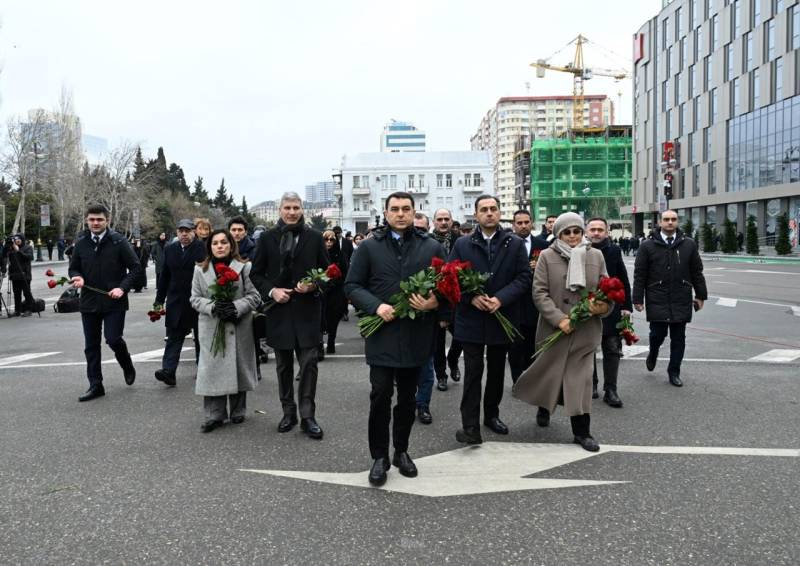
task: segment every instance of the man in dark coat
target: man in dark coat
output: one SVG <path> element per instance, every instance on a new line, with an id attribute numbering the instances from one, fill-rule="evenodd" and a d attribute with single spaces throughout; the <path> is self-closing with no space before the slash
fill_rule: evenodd
<path id="1" fill-rule="evenodd" d="M 366 314 L 380 316 L 386 323 L 365 340 L 366 363 L 370 366 L 369 448 L 374 461 L 368 479 L 374 485 L 382 485 L 387 480 L 386 473 L 393 463 L 403 476 L 416 477 L 417 469 L 408 454 L 409 437 L 415 417 L 415 396 L 421 367 L 427 363 L 432 353 L 434 332 L 437 322 L 449 318 L 446 307 L 440 308 L 434 293 L 426 299 L 414 294 L 410 302 L 415 310 L 425 312 L 420 316 L 395 320 L 390 298 L 401 290 L 400 283 L 430 265 L 433 257 L 445 258 L 441 245 L 424 232 L 413 227 L 414 199 L 410 193 L 396 192 L 388 196 L 384 213 L 388 226 L 371 231 L 373 235 L 361 243 L 354 254 L 344 290 L 355 307 Z M 389 460 L 389 429 L 392 416 L 391 402 L 395 386 L 398 390 L 392 429 L 394 456 Z"/>
<path id="2" fill-rule="evenodd" d="M 553 232 L 553 228 L 558 215 L 548 215 L 542 227 L 539 237 L 547 242 L 548 248 L 554 237 Z"/>
<path id="3" fill-rule="evenodd" d="M 524 338 L 510 346 L 508 357 L 512 380 L 515 383 L 524 370 L 531 365 L 533 355 L 535 351 L 535 337 L 538 320 L 538 312 L 533 302 L 532 287 L 532 281 L 530 287 L 523 294 L 518 303 L 520 315 L 520 324 L 519 329 Z M 539 253 L 549 247 L 548 242 L 539 236 L 535 236 L 531 233 L 533 225 L 530 213 L 525 210 L 519 210 L 513 214 L 513 231 L 523 242 L 530 267 L 532 273 L 535 268 Z"/>
<path id="4" fill-rule="evenodd" d="M 446 364 L 450 371 L 450 376 L 454 382 L 460 381 L 460 373 L 458 365 L 458 361 L 462 351 L 462 345 L 456 339 L 452 338 L 450 348 L 446 355 L 446 338 L 448 330 L 452 335 L 453 329 L 451 320 L 447 328 L 437 328 L 434 349 L 434 365 L 437 382 L 437 390 L 444 391 L 448 390 Z M 443 208 L 435 211 L 434 218 L 434 225 L 430 235 L 443 246 L 446 255 L 449 255 L 456 241 L 461 234 L 453 230 L 452 215 L 448 209 Z"/>
<path id="5" fill-rule="evenodd" d="M 637 311 L 646 310 L 647 319 L 650 323 L 650 350 L 646 360 L 646 368 L 652 372 L 656 365 L 659 349 L 669 332 L 670 338 L 670 361 L 668 367 L 668 375 L 671 385 L 681 387 L 680 368 L 685 348 L 685 327 L 692 318 L 692 310 L 701 310 L 707 297 L 707 291 L 702 262 L 695 242 L 677 229 L 678 216 L 674 210 L 667 210 L 661 214 L 660 230 L 654 231 L 653 238 L 643 241 L 637 253 L 634 271 L 633 304 Z M 691 294 L 694 288 L 694 300 Z"/>
<path id="6" fill-rule="evenodd" d="M 238 247 L 239 256 L 243 259 L 253 260 L 255 256 L 255 242 L 248 234 L 248 222 L 241 216 L 235 216 L 228 221 L 228 229 L 236 242 Z"/>
<path id="7" fill-rule="evenodd" d="M 481 388 L 484 366 L 484 352 L 486 357 L 487 375 L 484 397 L 484 425 L 499 434 L 508 434 L 508 427 L 499 419 L 499 405 L 502 398 L 506 357 L 510 342 L 493 313 L 500 310 L 517 329 L 520 325 L 519 302 L 524 293 L 530 293 L 532 277 L 525 246 L 520 238 L 499 228 L 500 204 L 496 197 L 482 194 L 475 201 L 475 216 L 479 226 L 471 236 L 458 239 L 448 260 L 470 261 L 474 270 L 490 274 L 483 296 L 464 292 L 456 309 L 454 337 L 462 343 L 465 357 L 464 386 L 461 403 L 462 429 L 456 433 L 457 441 L 471 444 L 481 444 L 480 421 Z"/>
<path id="8" fill-rule="evenodd" d="M 279 432 L 289 432 L 297 423 L 297 405 L 294 399 L 294 377 L 293 362 L 295 353 L 300 367 L 298 392 L 301 429 L 311 438 L 321 439 L 324 433 L 315 419 L 315 396 L 318 371 L 317 360 L 321 323 L 321 292 L 315 284 L 307 285 L 301 282 L 310 269 L 325 269 L 329 263 L 321 233 L 306 226 L 303 215 L 302 201 L 297 193 L 287 192 L 282 196 L 280 204 L 280 219 L 275 228 L 261 234 L 254 263 L 250 277 L 265 303 L 278 303 L 266 313 L 266 341 L 275 350 L 280 397 L 284 415 L 278 426 Z"/>
<path id="9" fill-rule="evenodd" d="M 164 264 L 164 252 L 165 248 L 168 243 L 165 232 L 161 232 L 158 238 L 151 248 L 151 256 L 155 265 L 156 277 L 156 288 L 158 288 L 158 284 Z"/>
<path id="10" fill-rule="evenodd" d="M 134 367 L 123 336 L 125 317 L 128 306 L 128 294 L 141 269 L 139 260 L 125 237 L 108 227 L 109 212 L 103 205 L 93 205 L 87 208 L 86 221 L 88 228 L 75 244 L 69 267 L 71 282 L 75 288 L 91 287 L 97 290 L 84 289 L 80 295 L 80 310 L 82 318 L 87 364 L 87 376 L 90 384 L 89 389 L 78 401 L 88 401 L 105 395 L 101 365 L 101 331 L 123 371 L 126 384 L 133 385 L 136 375 Z"/>
<path id="11" fill-rule="evenodd" d="M 619 331 L 616 327 L 623 316 L 629 317 L 632 311 L 631 290 L 626 267 L 623 260 L 621 248 L 617 245 L 612 243 L 608 235 L 608 225 L 606 219 L 599 217 L 588 220 L 586 232 L 593 248 L 600 250 L 603 254 L 608 275 L 619 278 L 623 282 L 625 293 L 625 301 L 623 305 L 615 304 L 610 315 L 602 319 L 603 325 L 601 348 L 603 355 L 604 396 L 603 401 L 611 407 L 621 408 L 623 404 L 617 393 L 617 381 L 619 365 L 622 354 L 622 341 Z M 597 388 L 598 382 L 596 356 L 594 366 L 592 398 L 598 398 Z"/>
<path id="12" fill-rule="evenodd" d="M 23 234 L 15 234 L 4 251 L 0 265 L 0 271 L 4 273 L 8 272 L 12 285 L 14 300 L 14 316 L 20 316 L 25 317 L 30 316 L 35 301 L 30 286 L 32 278 L 31 265 L 34 255 L 32 246 L 27 243 Z M 22 301 L 23 295 L 26 300 Z"/>
<path id="13" fill-rule="evenodd" d="M 194 223 L 189 219 L 181 219 L 177 226 L 177 240 L 165 246 L 163 264 L 153 308 L 158 311 L 164 304 L 166 311 L 165 323 L 167 340 L 162 360 L 162 368 L 155 372 L 155 378 L 173 388 L 176 383 L 175 375 L 186 335 L 194 330 L 196 362 L 199 358 L 200 342 L 198 338 L 198 313 L 192 307 L 190 302 L 193 278 L 195 265 L 206 258 L 206 246 L 195 238 Z"/>
<path id="14" fill-rule="evenodd" d="M 340 248 L 341 252 L 348 263 L 350 262 L 354 249 L 352 240 L 342 236 L 342 228 L 339 226 L 334 226 L 332 229 L 335 235 Z"/>
<path id="15" fill-rule="evenodd" d="M 59 238 L 57 242 L 57 246 L 58 258 L 59 262 L 64 260 L 64 253 L 66 246 L 66 242 L 64 238 Z"/>

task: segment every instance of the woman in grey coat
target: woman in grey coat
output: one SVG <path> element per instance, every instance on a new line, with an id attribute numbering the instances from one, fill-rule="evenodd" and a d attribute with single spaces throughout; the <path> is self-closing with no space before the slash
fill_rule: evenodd
<path id="1" fill-rule="evenodd" d="M 533 298 L 540 315 L 536 337 L 537 346 L 552 333 L 560 329 L 565 334 L 552 346 L 537 357 L 535 362 L 520 376 L 513 389 L 514 397 L 538 406 L 537 423 L 541 426 L 547 426 L 551 414 L 560 403 L 570 417 L 575 442 L 590 451 L 599 451 L 599 446 L 590 433 L 590 417 L 594 352 L 601 341 L 602 329 L 600 318 L 612 312 L 607 303 L 598 301 L 590 304 L 591 318 L 574 328 L 570 325 L 569 312 L 581 299 L 581 290 L 597 290 L 600 278 L 607 275 L 603 254 L 598 249 L 593 249 L 584 237 L 584 220 L 576 213 L 564 213 L 557 218 L 553 231 L 555 237 L 550 247 L 541 253 L 534 273 Z"/>
<path id="2" fill-rule="evenodd" d="M 257 383 L 256 354 L 252 331 L 252 315 L 261 302 L 259 293 L 250 280 L 251 263 L 240 258 L 235 240 L 227 230 L 215 230 L 206 240 L 207 258 L 195 267 L 192 285 L 191 305 L 199 314 L 198 330 L 200 343 L 200 350 L 196 386 L 196 394 L 204 396 L 205 422 L 201 428 L 202 432 L 210 432 L 223 424 L 228 414 L 226 405 L 230 404 L 230 422 L 236 425 L 244 421 L 246 409 L 246 392 L 254 390 Z M 235 294 L 232 302 L 213 301 L 210 296 L 209 286 L 217 279 L 215 265 L 219 263 L 223 263 L 239 274 L 239 279 L 233 283 Z M 225 351 L 216 355 L 211 354 L 212 342 L 219 320 L 225 321 Z"/>

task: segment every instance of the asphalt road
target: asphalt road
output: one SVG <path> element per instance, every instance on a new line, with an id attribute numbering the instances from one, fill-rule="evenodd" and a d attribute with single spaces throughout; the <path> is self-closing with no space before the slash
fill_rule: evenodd
<path id="1" fill-rule="evenodd" d="M 591 457 L 572 444 L 568 418 L 558 411 L 548 429 L 535 426 L 535 409 L 511 398 L 508 388 L 500 412 L 512 431 L 506 438 L 484 430 L 485 446 L 463 450 L 453 437 L 459 423 L 460 383 L 432 396 L 433 425 L 414 425 L 410 452 L 421 468 L 418 479 L 401 478 L 393 468 L 384 489 L 368 488 L 366 426 L 369 385 L 354 318 L 342 325 L 338 355 L 321 362 L 316 415 L 326 436 L 316 442 L 295 431 L 280 435 L 276 429 L 280 414 L 273 360 L 263 368 L 264 380 L 248 398 L 248 420 L 201 435 L 202 400 L 193 393 L 194 362 L 182 362 L 176 389 L 167 389 L 153 378 L 163 343 L 163 327 L 146 319 L 154 289 L 133 296 L 125 333 L 131 352 L 139 355 L 137 382 L 128 388 L 116 363 L 105 364 L 106 397 L 89 403 L 76 402 L 86 386 L 79 315 L 47 312 L 41 317 L 0 319 L 0 557 L 2 564 L 96 564 L 103 563 L 284 564 L 301 562 L 332 564 L 796 564 L 800 563 L 800 381 L 800 322 L 797 286 L 800 266 L 707 265 L 711 300 L 689 328 L 683 389 L 668 385 L 663 360 L 652 375 L 645 370 L 642 351 L 629 350 L 620 370 L 621 411 L 596 403 L 591 428 L 604 450 Z M 46 288 L 42 267 L 35 267 L 34 294 L 51 299 L 59 294 Z M 414 494 L 439 485 L 464 494 L 444 496 Z M 322 472 L 316 481 L 287 477 L 286 473 Z M 646 346 L 646 322 L 637 319 L 637 330 Z M 548 488 L 520 486 L 520 475 Z M 736 448 L 735 454 L 721 454 L 708 447 Z M 361 485 L 346 485 L 352 474 L 361 474 Z M 273 475 L 241 470 L 270 470 Z"/>

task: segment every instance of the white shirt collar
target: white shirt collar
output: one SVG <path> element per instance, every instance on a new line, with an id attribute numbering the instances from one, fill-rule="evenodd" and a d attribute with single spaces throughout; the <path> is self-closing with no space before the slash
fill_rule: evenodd
<path id="1" fill-rule="evenodd" d="M 482 230 L 481 229 L 481 234 L 485 241 L 489 242 L 497 233 L 497 231 L 490 235 L 488 235 Z"/>
<path id="2" fill-rule="evenodd" d="M 99 238 L 98 242 L 103 240 L 102 239 L 106 236 L 107 232 L 107 229 L 101 233 L 96 235 L 93 233 L 92 232 L 92 236 L 93 241 L 95 237 Z"/>
<path id="3" fill-rule="evenodd" d="M 661 236 L 664 242 L 667 243 L 667 239 L 668 237 L 672 237 L 674 243 L 676 235 L 674 232 L 671 236 L 669 236 L 665 233 L 662 230 L 661 232 Z"/>

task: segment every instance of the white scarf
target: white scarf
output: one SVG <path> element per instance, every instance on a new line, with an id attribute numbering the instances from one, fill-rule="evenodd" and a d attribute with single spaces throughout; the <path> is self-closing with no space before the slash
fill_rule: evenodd
<path id="1" fill-rule="evenodd" d="M 554 239 L 550 247 L 555 249 L 558 253 L 568 261 L 568 266 L 566 282 L 566 289 L 574 292 L 586 287 L 586 275 L 585 266 L 587 250 L 591 244 L 585 237 L 576 247 L 572 248 L 561 239 Z"/>

